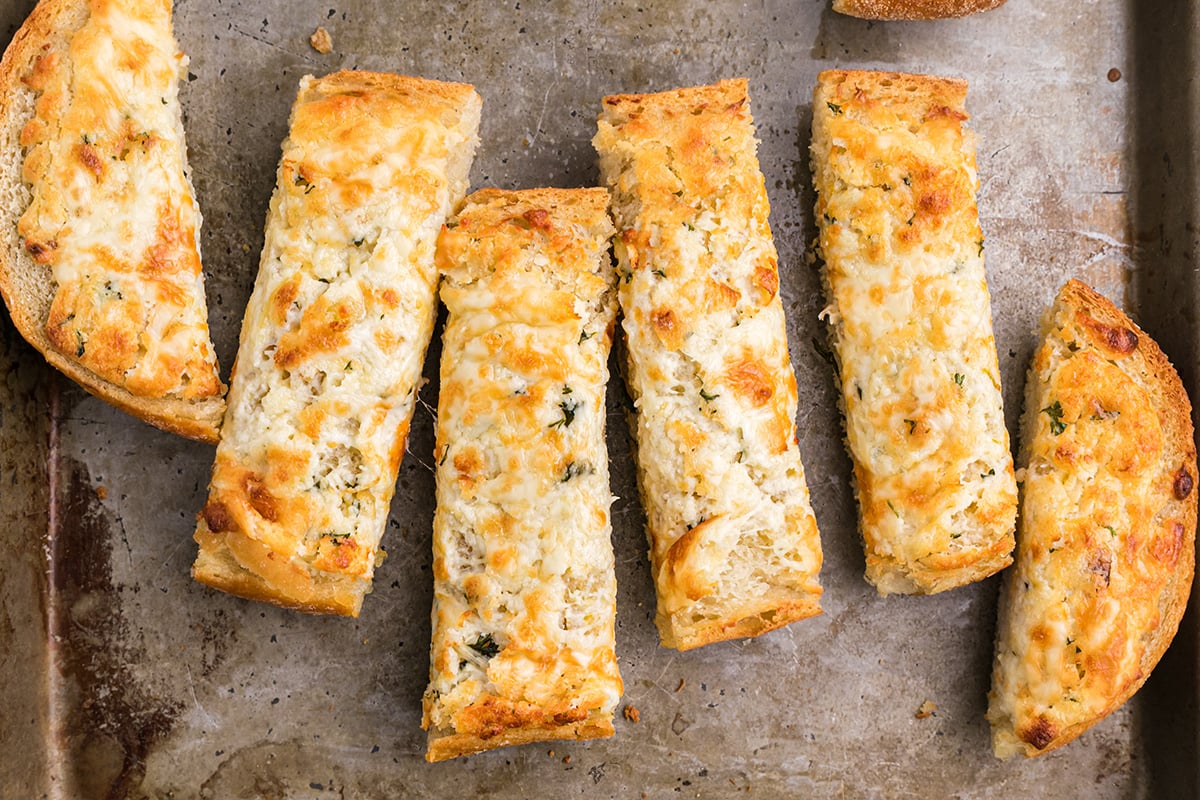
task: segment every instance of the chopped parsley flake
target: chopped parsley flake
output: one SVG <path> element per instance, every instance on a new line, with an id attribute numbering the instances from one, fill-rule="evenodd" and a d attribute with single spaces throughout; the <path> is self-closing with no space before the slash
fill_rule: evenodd
<path id="1" fill-rule="evenodd" d="M 560 482 L 565 483 L 576 477 L 586 474 L 589 474 L 592 470 L 590 466 L 586 463 L 571 461 L 567 465 Z"/>
<path id="2" fill-rule="evenodd" d="M 557 404 L 562 413 L 562 418 L 550 424 L 548 427 L 553 428 L 570 426 L 574 420 L 576 411 L 580 404 L 570 400 L 565 400 Z M 569 395 L 569 387 L 564 387 L 564 393 Z"/>
<path id="3" fill-rule="evenodd" d="M 827 106 L 831 112 L 835 115 L 839 115 L 843 113 L 843 111 L 840 105 L 831 102 L 827 102 Z"/>
<path id="4" fill-rule="evenodd" d="M 501 648 L 495 641 L 491 633 L 480 635 L 475 642 L 469 644 L 469 647 L 481 655 L 488 658 L 496 656 L 499 652 Z"/>
<path id="5" fill-rule="evenodd" d="M 961 387 L 964 385 L 965 375 L 961 373 L 956 372 L 953 376 L 954 381 L 957 385 Z"/>
<path id="6" fill-rule="evenodd" d="M 700 390 L 700 395 L 705 402 L 710 402 L 720 396 L 719 394 L 708 394 L 702 386 Z"/>
<path id="7" fill-rule="evenodd" d="M 1062 434 L 1066 429 L 1066 425 L 1062 420 L 1064 413 L 1060 401 L 1056 401 L 1052 404 L 1041 411 L 1047 414 L 1051 420 L 1050 425 L 1051 432 L 1056 436 Z"/>
<path id="8" fill-rule="evenodd" d="M 917 425 L 916 421 L 909 419 L 904 420 L 908 427 L 908 432 L 910 435 L 914 433 Z"/>

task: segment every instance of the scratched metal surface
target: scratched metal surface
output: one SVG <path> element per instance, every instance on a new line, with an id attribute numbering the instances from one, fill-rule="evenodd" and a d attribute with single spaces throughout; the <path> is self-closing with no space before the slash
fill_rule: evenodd
<path id="1" fill-rule="evenodd" d="M 311 618 L 202 590 L 188 579 L 194 515 L 202 503 L 212 450 L 141 426 L 50 373 L 0 317 L 0 727 L 0 796 L 66 798 L 688 797 L 985 798 L 1132 798 L 1196 796 L 1198 623 L 1193 613 L 1160 669 L 1139 696 L 1073 745 L 1032 762 L 1001 763 L 991 757 L 984 717 L 997 581 L 929 598 L 879 598 L 861 579 L 862 562 L 830 371 L 811 346 L 822 300 L 805 251 L 814 234 L 807 150 L 816 71 L 833 66 L 885 67 L 964 76 L 978 142 L 981 203 L 1010 430 L 1014 431 L 1036 315 L 1067 276 L 1081 276 L 1131 309 L 1174 358 L 1194 396 L 1197 374 L 1193 37 L 1196 26 L 1187 2 L 1016 1 L 983 16 L 935 24 L 873 24 L 836 16 L 823 0 L 710 3 L 583 0 L 389 3 L 364 0 L 179 0 L 176 33 L 193 60 L 183 96 L 195 180 L 205 219 L 203 242 L 213 326 L 223 366 L 232 364 L 240 315 L 255 274 L 265 212 L 289 105 L 300 75 L 356 66 L 473 82 L 485 99 L 482 145 L 472 174 L 474 186 L 588 185 L 597 180 L 590 140 L 602 94 L 670 88 L 744 74 L 750 80 L 778 247 L 793 360 L 801 390 L 800 441 L 825 548 L 825 615 L 751 641 L 719 644 L 683 655 L 658 648 L 652 624 L 652 595 L 618 378 L 610 392 L 619 654 L 627 695 L 641 721 L 619 720 L 613 740 L 510 749 L 432 766 L 424 764 L 419 701 L 427 677 L 433 477 L 430 470 L 435 382 L 422 392 L 385 542 L 389 554 L 359 620 Z M 0 0 L 0 32 L 6 39 L 31 7 L 30 0 Z M 318 24 L 332 32 L 334 51 L 320 56 L 306 41 Z M 425 374 L 433 377 L 439 354 L 435 341 Z M 927 699 L 937 710 L 921 720 L 914 714 Z"/>

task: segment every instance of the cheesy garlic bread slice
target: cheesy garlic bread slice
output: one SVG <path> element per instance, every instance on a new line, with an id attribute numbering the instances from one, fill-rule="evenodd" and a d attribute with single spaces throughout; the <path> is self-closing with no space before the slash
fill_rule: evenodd
<path id="1" fill-rule="evenodd" d="M 877 72 L 829 71 L 820 74 L 814 96 L 812 157 L 820 251 L 828 305 L 824 311 L 839 376 L 847 445 L 853 461 L 868 579 L 881 593 L 934 593 L 985 578 L 1011 563 L 1017 494 L 1002 406 L 1000 379 L 983 259 L 984 248 L 975 199 L 977 188 L 973 138 L 965 126 L 966 82 L 927 76 Z"/>
<path id="2" fill-rule="evenodd" d="M 423 725 L 428 731 L 428 760 L 437 761 L 496 747 L 552 739 L 585 739 L 612 735 L 613 711 L 623 689 L 614 652 L 615 580 L 609 511 L 611 502 L 605 432 L 607 364 L 616 310 L 614 274 L 608 251 L 612 232 L 605 189 L 482 190 L 472 194 L 439 238 L 438 261 L 443 277 L 441 296 L 449 312 L 443 338 L 437 430 L 437 508 L 434 521 L 434 594 L 431 680 L 425 696 Z"/>
<path id="3" fill-rule="evenodd" d="M 757 155 L 746 80 L 726 80 L 715 85 L 651 94 L 605 97 L 594 143 L 600 157 L 600 170 L 612 196 L 620 298 L 627 349 L 627 384 L 635 406 L 639 489 L 647 516 L 652 567 L 657 589 L 657 623 L 663 645 L 685 650 L 719 640 L 756 635 L 819 612 L 821 548 L 795 436 L 796 384 L 789 357 L 775 250 L 768 222 L 769 204 Z"/>
<path id="4" fill-rule="evenodd" d="M 1190 401 L 1172 365 L 1154 342 L 1108 300 L 1081 282 L 1070 280 L 1042 319 L 1041 338 L 1027 378 L 1019 460 L 1024 477 L 1016 563 L 1003 580 L 988 714 L 996 756 L 1037 755 L 1067 743 L 1124 703 L 1146 680 L 1175 635 L 1188 600 L 1194 569 L 1197 470 Z"/>
<path id="5" fill-rule="evenodd" d="M 0 185 L 5 197 L 0 228 L 0 288 L 17 329 L 54 366 L 90 392 L 160 428 L 214 443 L 226 402 L 209 331 L 199 248 L 200 215 L 188 177 L 178 86 L 187 63 L 172 34 L 170 0 L 42 0 L 15 36 L 0 65 L 0 129 L 4 138 Z"/>
<path id="6" fill-rule="evenodd" d="M 306 611 L 356 615 L 370 585 L 415 402 L 424 358 L 434 325 L 437 279 L 433 253 L 440 226 L 464 195 L 475 148 L 481 101 L 471 86 L 383 74 L 347 71 L 301 81 L 268 215 L 260 269 L 245 315 L 227 412 L 212 473 L 209 496 L 195 534 L 200 549 L 192 573 L 201 582 L 232 593 Z"/>

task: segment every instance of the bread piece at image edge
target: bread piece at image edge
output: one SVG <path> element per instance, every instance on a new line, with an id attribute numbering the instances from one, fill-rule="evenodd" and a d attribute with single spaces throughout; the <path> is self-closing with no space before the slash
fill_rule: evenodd
<path id="1" fill-rule="evenodd" d="M 164 0 L 129 0 L 91 6 L 84 0 L 42 0 L 14 37 L 0 65 L 0 288 L 15 326 L 48 362 L 91 393 L 159 428 L 213 444 L 226 405 L 209 334 L 199 252 L 200 217 L 189 180 L 177 88 L 186 61 L 171 34 L 171 3 Z M 138 79 L 112 79 L 138 63 Z"/>
<path id="2" fill-rule="evenodd" d="M 437 431 L 437 508 L 434 520 L 434 596 L 430 682 L 424 698 L 423 726 L 429 731 L 427 760 L 438 761 L 487 749 L 553 739 L 587 739 L 613 735 L 613 712 L 623 690 L 615 656 L 615 579 L 609 510 L 612 501 L 605 438 L 607 363 L 616 312 L 614 273 L 608 253 L 612 231 L 605 189 L 482 190 L 471 195 L 440 237 L 437 257 L 443 276 L 441 295 L 449 312 L 443 339 Z"/>
<path id="3" fill-rule="evenodd" d="M 1005 0 L 833 0 L 832 7 L 834 11 L 851 16 L 868 19 L 883 20 L 927 20 L 960 17 L 996 8 L 1004 4 Z"/>
<path id="4" fill-rule="evenodd" d="M 828 304 L 824 311 L 840 384 L 848 450 L 853 460 L 867 579 L 882 593 L 932 594 L 986 578 L 1010 564 L 1018 496 L 1002 407 L 999 371 L 984 264 L 984 245 L 975 198 L 978 187 L 973 138 L 965 123 L 966 82 L 941 77 L 869 71 L 822 71 L 814 94 L 812 158 L 822 275 Z"/>
<path id="5" fill-rule="evenodd" d="M 465 193 L 479 125 L 480 99 L 471 86 L 376 73 L 343 71 L 318 79 L 302 78 L 268 215 L 259 272 L 245 314 L 229 400 L 205 504 L 194 536 L 200 549 L 192 570 L 195 579 L 233 594 L 311 612 L 357 615 L 371 583 L 387 518 L 435 316 L 437 276 L 433 253 L 440 226 Z"/>
<path id="6" fill-rule="evenodd" d="M 1142 686 L 1174 637 L 1187 604 L 1194 571 L 1197 466 L 1189 399 L 1175 370 L 1156 344 L 1113 304 L 1080 281 L 1068 281 L 1042 320 L 1041 337 L 1027 377 L 1020 458 L 1024 479 L 1016 564 L 1006 575 L 1001 594 L 993 676 L 988 713 L 996 756 L 1036 756 L 1068 743 L 1123 704 Z"/>
<path id="7" fill-rule="evenodd" d="M 594 141 L 604 182 L 609 186 L 618 233 L 615 242 L 627 356 L 627 384 L 635 406 L 638 474 L 657 593 L 657 624 L 663 645 L 684 650 L 722 640 L 754 636 L 819 613 L 821 546 L 795 436 L 796 382 L 789 357 L 776 254 L 768 222 L 769 205 L 759 160 L 745 79 L 667 92 L 605 97 Z"/>

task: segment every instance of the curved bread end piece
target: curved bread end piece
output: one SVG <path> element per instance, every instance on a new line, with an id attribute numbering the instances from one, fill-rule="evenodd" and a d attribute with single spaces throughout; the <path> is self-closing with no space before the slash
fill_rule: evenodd
<path id="1" fill-rule="evenodd" d="M 866 19 L 887 20 L 925 20 L 960 17 L 993 9 L 1002 5 L 1006 0 L 833 0 L 832 7 L 834 11 L 847 15 Z"/>
<path id="2" fill-rule="evenodd" d="M 177 83 L 186 61 L 172 35 L 170 3 L 88 3 L 71 0 L 42 0 L 15 36 L 0 63 L 0 210 L 0 288 L 15 326 L 49 363 L 95 395 L 159 428 L 214 444 L 226 405 L 209 331 L 199 252 L 200 217 L 188 175 Z"/>
<path id="3" fill-rule="evenodd" d="M 1113 304 L 1081 282 L 1068 281 L 1042 322 L 1042 340 L 1032 361 L 1027 384 L 1020 459 L 1025 475 L 1016 565 L 1006 576 L 1001 600 L 989 711 L 996 756 L 1036 756 L 1069 742 L 1124 703 L 1143 684 L 1174 637 L 1186 605 L 1193 577 L 1197 471 L 1190 402 L 1177 374 L 1158 346 Z"/>

